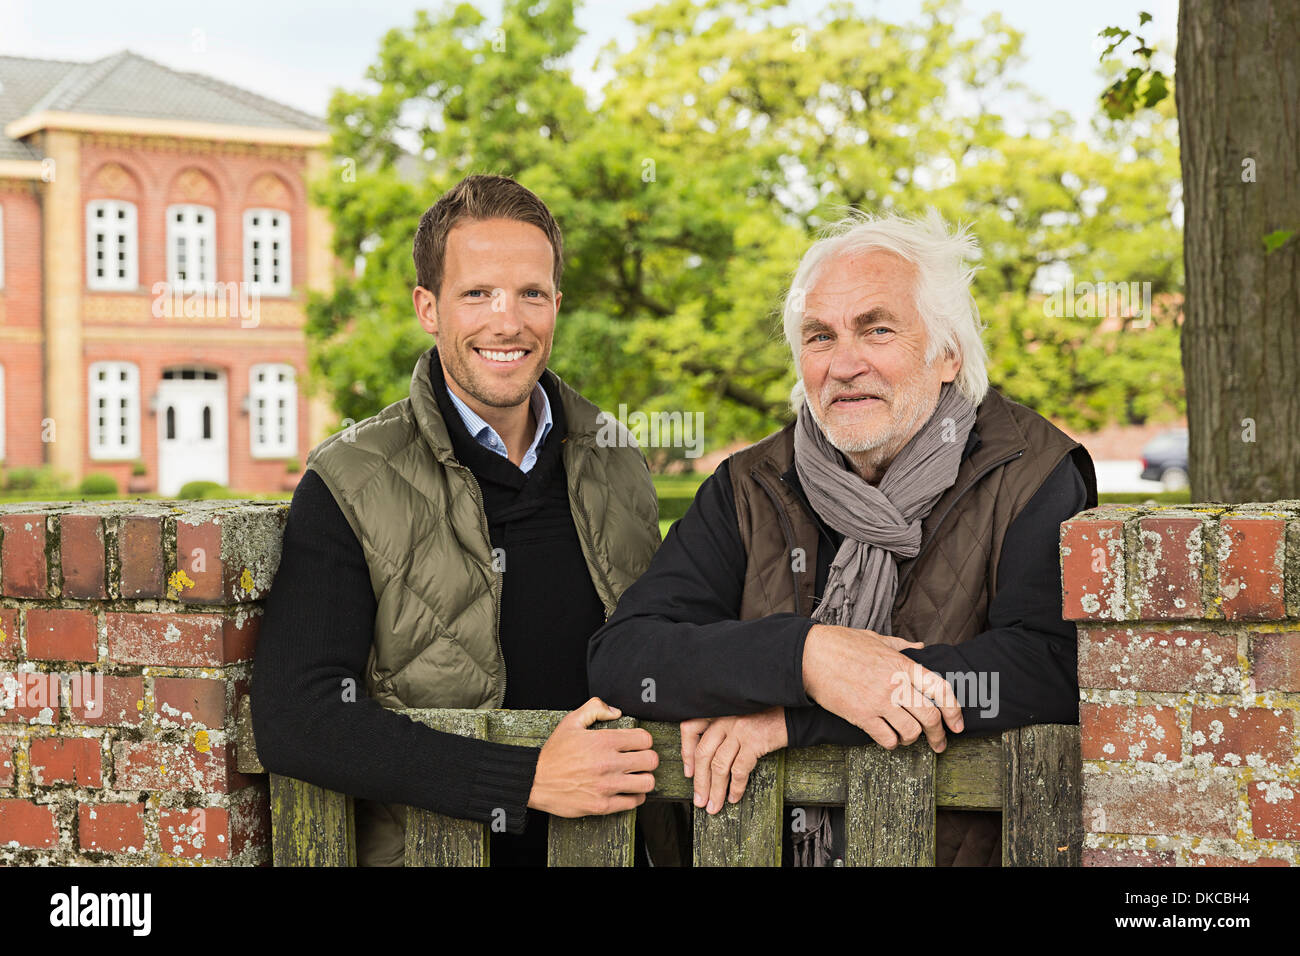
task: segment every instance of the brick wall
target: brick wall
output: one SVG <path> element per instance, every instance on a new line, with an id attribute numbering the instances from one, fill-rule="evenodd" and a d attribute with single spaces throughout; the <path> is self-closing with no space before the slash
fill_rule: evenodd
<path id="1" fill-rule="evenodd" d="M 287 502 L 146 502 L 0 506 L 0 864 L 101 863 L 153 865 L 172 862 L 253 865 L 269 862 L 269 809 L 266 778 L 237 772 L 234 749 L 236 702 L 247 688 L 262 602 L 278 566 Z"/>
<path id="2" fill-rule="evenodd" d="M 1280 503 L 1169 508 L 1109 506 L 1086 512 L 1061 526 L 1061 545 L 1065 616 L 1078 622 L 1086 866 L 1300 865 L 1300 606 L 1300 500 Z"/>

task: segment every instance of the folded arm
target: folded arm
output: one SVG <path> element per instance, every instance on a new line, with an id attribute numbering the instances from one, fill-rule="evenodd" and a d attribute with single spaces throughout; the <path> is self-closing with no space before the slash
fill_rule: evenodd
<path id="1" fill-rule="evenodd" d="M 253 725 L 261 763 L 270 771 L 366 799 L 417 806 L 452 816 L 491 822 L 495 811 L 504 809 L 507 832 L 522 833 L 539 750 L 465 738 L 432 729 L 385 708 L 366 694 L 363 673 L 372 643 L 376 605 L 363 550 L 323 480 L 308 469 L 294 492 L 284 536 L 281 561 L 267 600 L 255 658 L 251 692 Z"/>

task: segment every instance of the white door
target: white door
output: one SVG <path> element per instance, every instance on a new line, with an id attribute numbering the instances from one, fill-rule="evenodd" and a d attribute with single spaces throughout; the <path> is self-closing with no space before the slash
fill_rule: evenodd
<path id="1" fill-rule="evenodd" d="M 224 485 L 228 480 L 227 383 L 223 372 L 199 367 L 188 366 L 165 369 L 158 388 L 159 494 L 175 495 L 185 483 L 198 480 L 214 481 Z"/>

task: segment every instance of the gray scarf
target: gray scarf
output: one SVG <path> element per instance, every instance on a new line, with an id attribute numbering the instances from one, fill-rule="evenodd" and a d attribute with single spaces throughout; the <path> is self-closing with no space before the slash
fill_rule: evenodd
<path id="1" fill-rule="evenodd" d="M 912 558 L 919 552 L 922 522 L 942 494 L 955 482 L 965 444 L 976 416 L 976 408 L 949 383 L 944 383 L 929 419 L 892 461 L 875 487 L 852 470 L 843 454 L 831 444 L 808 410 L 807 400 L 800 409 L 794 433 L 794 459 L 801 486 L 818 517 L 845 537 L 830 567 L 823 598 L 813 618 L 818 622 L 892 634 L 891 612 L 897 588 L 897 561 Z M 795 835 L 795 865 L 827 865 L 831 854 L 831 825 L 827 808 L 808 808 L 805 832 Z"/>

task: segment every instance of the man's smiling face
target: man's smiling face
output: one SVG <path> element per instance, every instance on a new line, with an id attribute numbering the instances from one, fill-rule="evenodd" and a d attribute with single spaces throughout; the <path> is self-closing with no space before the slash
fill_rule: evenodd
<path id="1" fill-rule="evenodd" d="M 543 230 L 525 222 L 501 218 L 458 223 L 447 235 L 442 286 L 437 299 L 436 322 L 421 324 L 437 336 L 438 352 L 450 387 L 480 415 L 487 408 L 511 408 L 526 403 L 549 360 L 557 312 L 562 295 L 553 285 L 553 250 Z"/>
<path id="2" fill-rule="evenodd" d="M 870 461 L 888 463 L 933 413 L 942 382 L 953 381 L 961 364 L 954 358 L 942 353 L 931 366 L 924 363 L 928 332 L 915 304 L 916 266 L 894 254 L 880 249 L 864 253 L 844 254 L 826 263 L 805 296 L 805 309 L 800 331 L 800 369 L 810 413 L 834 446 L 846 453 L 865 453 Z"/>

